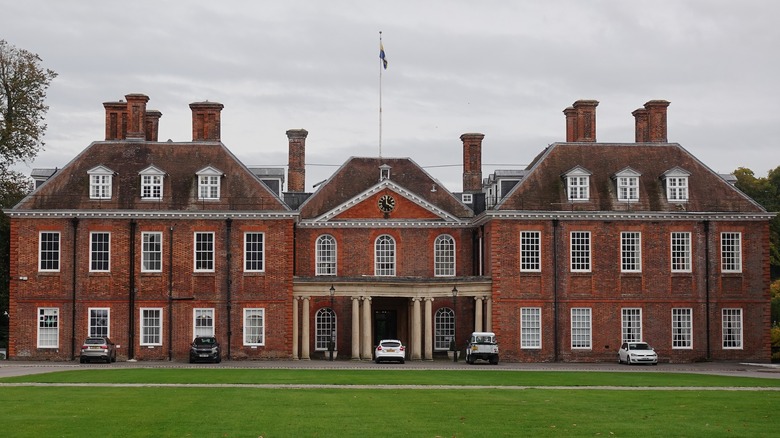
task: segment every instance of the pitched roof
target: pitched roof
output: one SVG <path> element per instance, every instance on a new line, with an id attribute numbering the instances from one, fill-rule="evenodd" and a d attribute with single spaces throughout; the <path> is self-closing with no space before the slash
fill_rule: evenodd
<path id="1" fill-rule="evenodd" d="M 92 143 L 67 165 L 16 206 L 15 210 L 38 209 L 49 210 L 76 209 L 151 210 L 218 210 L 235 211 L 258 210 L 289 210 L 287 206 L 263 184 L 220 142 L 162 142 L 107 141 Z M 210 166 L 223 172 L 220 184 L 220 196 L 218 200 L 198 201 L 198 181 L 195 173 Z M 101 165 L 113 171 L 112 198 L 102 200 L 90 199 L 90 183 L 88 171 Z M 142 200 L 139 172 L 153 166 L 165 172 L 162 200 Z"/>
<path id="2" fill-rule="evenodd" d="M 569 142 L 552 144 L 533 160 L 529 166 L 527 175 L 498 205 L 498 210 L 587 211 L 646 211 L 659 212 L 684 210 L 690 212 L 765 212 L 761 207 L 706 166 L 677 143 L 632 143 L 626 144 Z M 564 173 L 578 166 L 590 172 L 590 187 L 589 200 L 568 202 Z M 666 172 L 676 168 L 688 171 L 688 202 L 671 202 L 667 200 L 664 178 Z M 639 201 L 630 203 L 618 201 L 615 175 L 628 167 L 639 174 Z"/>
<path id="3" fill-rule="evenodd" d="M 380 166 L 386 165 L 390 167 L 390 180 L 396 184 L 413 193 L 427 202 L 456 217 L 463 218 L 473 217 L 473 212 L 463 204 L 450 192 L 411 159 L 407 158 L 370 158 L 350 157 L 301 207 L 301 217 L 305 219 L 317 217 L 330 211 L 376 185 L 380 182 Z"/>

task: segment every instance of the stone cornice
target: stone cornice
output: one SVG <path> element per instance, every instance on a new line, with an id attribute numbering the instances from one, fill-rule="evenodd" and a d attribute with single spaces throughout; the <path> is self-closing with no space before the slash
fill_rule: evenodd
<path id="1" fill-rule="evenodd" d="M 577 212 L 553 211 L 502 211 L 488 210 L 474 220 L 473 225 L 482 225 L 492 220 L 582 220 L 605 221 L 712 221 L 749 221 L 770 220 L 775 217 L 778 213 L 766 213 L 752 212 L 748 213 L 732 212 L 640 212 L 581 211 Z"/>
<path id="2" fill-rule="evenodd" d="M 171 211 L 117 210 L 4 210 L 5 214 L 12 218 L 30 218 L 34 219 L 55 218 L 80 218 L 87 219 L 91 218 L 110 219 L 207 219 L 212 220 L 231 219 L 238 220 L 242 219 L 281 220 L 295 220 L 298 216 L 297 212 L 287 211 L 283 212 L 243 211 Z"/>
<path id="3" fill-rule="evenodd" d="M 361 220 L 339 221 L 322 222 L 316 221 L 304 220 L 298 223 L 298 228 L 369 228 L 467 228 L 473 226 L 472 221 L 457 221 L 453 222 L 447 221 L 427 221 L 405 220 L 393 220 L 374 219 L 370 220 Z"/>

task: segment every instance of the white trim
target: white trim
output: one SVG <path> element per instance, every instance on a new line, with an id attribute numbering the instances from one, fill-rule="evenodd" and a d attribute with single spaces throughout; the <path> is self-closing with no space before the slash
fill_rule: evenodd
<path id="1" fill-rule="evenodd" d="M 102 310 L 106 310 L 106 337 L 111 337 L 111 323 L 110 325 L 111 317 L 111 309 L 108 307 L 89 307 L 88 312 L 87 337 L 100 336 L 103 335 L 93 334 L 92 331 L 93 326 L 92 321 L 92 311 Z"/>
<path id="2" fill-rule="evenodd" d="M 215 315 L 215 308 L 192 308 L 192 335 L 193 339 L 198 336 L 215 336 L 215 324 L 216 320 Z M 210 329 L 209 333 L 202 334 L 198 334 L 197 318 L 199 313 L 209 316 L 211 322 Z"/>
<path id="3" fill-rule="evenodd" d="M 265 232 L 255 231 L 244 231 L 243 246 L 243 272 L 265 272 L 265 268 L 266 266 L 265 262 L 266 254 L 266 239 Z M 259 250 L 261 257 L 259 261 L 262 269 L 247 269 L 247 253 L 249 252 L 247 249 L 247 236 L 250 234 L 257 235 L 261 235 L 261 249 Z"/>
<path id="4" fill-rule="evenodd" d="M 111 233 L 106 231 L 90 231 L 89 248 L 89 272 L 111 272 Z M 108 236 L 108 241 L 106 242 L 108 246 L 107 252 L 108 256 L 108 261 L 107 259 L 108 267 L 105 269 L 93 269 L 94 242 L 93 239 L 96 234 L 104 234 Z"/>
<path id="5" fill-rule="evenodd" d="M 265 346 L 266 332 L 265 328 L 266 322 L 266 313 L 265 308 L 244 308 L 242 312 L 242 326 L 243 334 L 242 339 L 243 345 L 250 346 Z M 253 311 L 254 314 L 256 310 L 260 316 L 262 321 L 262 325 L 260 327 L 261 336 L 261 340 L 254 342 L 250 342 L 246 339 L 249 334 L 249 330 L 247 330 L 247 315 L 248 311 Z"/>
<path id="6" fill-rule="evenodd" d="M 216 242 L 215 233 L 212 231 L 195 231 L 193 234 L 193 272 L 215 272 L 216 264 Z M 211 237 L 210 243 L 211 247 L 210 251 L 211 257 L 211 267 L 206 269 L 202 268 L 198 268 L 198 235 L 210 235 Z M 205 255 L 208 251 L 201 251 Z"/>
<path id="7" fill-rule="evenodd" d="M 141 307 L 139 310 L 139 345 L 144 346 L 163 346 L 164 322 L 163 307 Z M 148 327 L 158 327 L 156 326 L 147 326 L 144 322 L 144 311 L 155 311 L 158 313 L 159 321 L 159 332 L 156 336 L 159 340 L 159 342 L 144 342 L 144 329 Z"/>

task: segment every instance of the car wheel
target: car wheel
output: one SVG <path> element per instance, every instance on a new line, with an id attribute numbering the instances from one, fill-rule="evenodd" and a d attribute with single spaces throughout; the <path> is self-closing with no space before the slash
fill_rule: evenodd
<path id="1" fill-rule="evenodd" d="M 403 360 L 402 358 L 400 361 L 400 364 L 404 364 L 405 362 L 404 358 Z"/>
<path id="2" fill-rule="evenodd" d="M 623 362 L 620 356 L 618 356 L 618 363 L 620 364 L 624 363 Z"/>
<path id="3" fill-rule="evenodd" d="M 105 362 L 108 364 L 112 363 L 111 362 L 111 357 L 109 354 L 107 357 L 106 355 Z"/>
<path id="4" fill-rule="evenodd" d="M 379 364 L 380 362 L 379 358 L 376 358 L 375 361 L 376 364 Z"/>
<path id="5" fill-rule="evenodd" d="M 80 363 L 82 364 L 86 363 L 86 358 L 82 356 L 81 358 L 80 356 Z"/>
<path id="6" fill-rule="evenodd" d="M 192 357 L 189 358 L 189 362 L 190 364 L 194 363 L 194 361 Z"/>
<path id="7" fill-rule="evenodd" d="M 498 363 L 498 358 L 491 358 L 490 360 L 490 364 L 495 365 L 499 364 Z"/>
<path id="8" fill-rule="evenodd" d="M 219 364 L 220 362 L 221 364 L 221 357 L 217 357 L 217 360 L 216 358 L 215 363 Z"/>

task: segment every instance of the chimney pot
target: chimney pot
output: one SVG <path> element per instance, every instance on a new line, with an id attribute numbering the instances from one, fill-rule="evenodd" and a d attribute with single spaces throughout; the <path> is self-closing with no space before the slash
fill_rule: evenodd
<path id="1" fill-rule="evenodd" d="M 128 120 L 127 119 L 128 104 L 122 100 L 117 102 L 104 102 L 103 105 L 105 109 L 105 141 L 118 140 L 124 140 L 126 137 Z"/>
<path id="2" fill-rule="evenodd" d="M 567 107 L 563 112 L 566 118 L 566 142 L 572 142 L 576 141 L 577 135 L 577 112 L 574 107 Z"/>
<path id="3" fill-rule="evenodd" d="M 149 141 L 158 142 L 159 120 L 163 114 L 159 111 L 155 110 L 149 110 L 146 112 L 145 123 L 145 139 Z"/>
<path id="4" fill-rule="evenodd" d="M 596 142 L 596 107 L 598 106 L 599 102 L 595 100 L 578 100 L 572 105 L 576 112 L 576 135 L 574 141 L 581 142 Z"/>
<path id="5" fill-rule="evenodd" d="M 482 141 L 485 135 L 480 133 L 466 133 L 460 136 L 463 143 L 463 192 L 480 192 L 482 188 L 481 150 L 482 146 Z"/>
<path id="6" fill-rule="evenodd" d="M 648 123 L 648 117 L 647 110 L 643 108 L 640 108 L 632 112 L 632 114 L 635 118 L 635 142 L 649 142 Z"/>
<path id="7" fill-rule="evenodd" d="M 288 192 L 301 193 L 305 192 L 305 143 L 308 133 L 305 129 L 295 129 L 286 131 L 288 139 Z"/>

